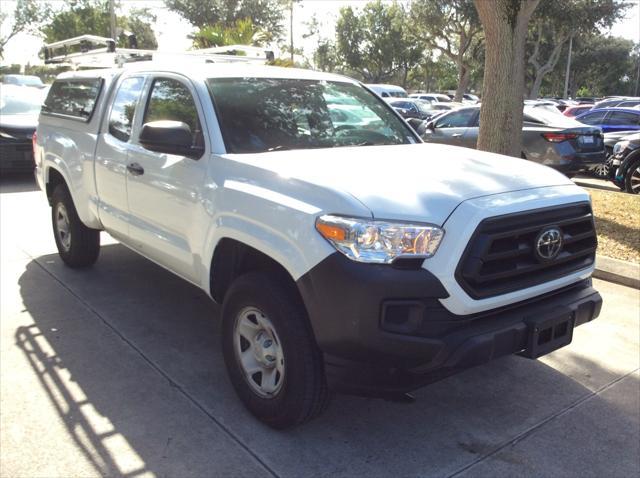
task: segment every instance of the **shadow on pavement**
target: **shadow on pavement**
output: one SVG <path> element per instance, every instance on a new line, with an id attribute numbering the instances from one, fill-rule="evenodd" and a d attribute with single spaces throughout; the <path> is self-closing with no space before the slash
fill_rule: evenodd
<path id="1" fill-rule="evenodd" d="M 86 399 L 77 399 L 67 386 L 59 371 L 67 368 L 57 353 L 50 355 L 44 349 L 39 338 L 45 336 L 37 326 L 33 325 L 28 327 L 19 327 L 16 333 L 16 344 L 24 353 L 56 411 L 64 423 L 77 448 L 101 476 L 135 476 L 148 471 L 145 466 L 130 473 L 123 473 L 104 443 L 108 438 L 116 436 L 118 432 L 115 428 L 102 432 L 98 432 L 82 411 L 82 407 L 93 403 Z M 105 376 L 101 379 L 109 379 Z"/>
<path id="2" fill-rule="evenodd" d="M 120 245 L 103 246 L 98 264 L 89 271 L 72 271 L 63 266 L 56 255 L 43 256 L 29 263 L 19 282 L 23 302 L 36 324 L 19 329 L 15 336 L 72 437 L 99 474 L 133 476 L 145 471 L 167 475 L 166 458 L 149 444 L 150 435 L 167 432 L 167 407 L 158 405 L 158 394 L 170 393 L 171 387 L 152 391 L 139 381 L 140 369 L 150 364 L 203 410 L 202 422 L 218 423 L 257 454 L 276 473 L 283 476 L 408 476 L 448 476 L 456 473 L 590 395 L 591 391 L 575 380 L 540 362 L 510 356 L 418 390 L 416 404 L 407 405 L 356 397 L 336 396 L 328 412 L 313 422 L 289 432 L 276 432 L 256 422 L 241 406 L 227 380 L 219 344 L 218 308 L 199 290 Z M 569 467 L 562 454 L 537 472 L 545 475 L 606 475 L 610 462 L 618 460 L 630 474 L 635 459 L 629 456 L 629 434 L 613 429 L 606 436 L 587 438 L 596 449 L 580 455 L 579 469 Z M 55 279 L 41 279 L 43 267 L 85 303 L 84 313 L 67 313 L 64 302 L 53 307 L 50 302 L 37 299 L 37 291 Z M 144 467 L 124 474 L 103 441 L 114 433 L 122 435 L 144 463 Z M 600 413 L 616 428 L 630 422 L 628 407 L 596 395 L 588 400 L 601 406 Z M 508 473 L 519 472 L 522 465 L 531 473 L 526 449 L 510 448 L 506 458 L 495 457 L 513 467 Z M 616 377 L 594 361 L 571 355 L 570 351 L 558 351 L 590 373 Z M 84 419 L 82 408 L 87 403 L 113 425 L 108 431 L 95 430 L 91 420 Z M 567 448 L 567 441 L 585 439 L 579 434 L 592 432 L 576 427 L 577 436 L 562 436 L 541 446 Z M 105 344 L 114 337 L 127 343 L 128 353 L 113 357 L 113 350 Z M 58 376 L 65 370 L 82 392 L 79 400 Z M 207 463 L 198 463 L 184 455 L 186 470 L 206 469 Z M 607 450 L 599 448 L 600 439 L 607 441 Z"/>

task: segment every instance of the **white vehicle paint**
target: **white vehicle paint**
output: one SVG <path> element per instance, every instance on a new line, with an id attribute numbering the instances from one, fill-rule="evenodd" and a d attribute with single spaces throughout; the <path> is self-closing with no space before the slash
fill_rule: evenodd
<path id="1" fill-rule="evenodd" d="M 388 84 L 366 84 L 365 86 L 383 98 L 387 99 L 396 98 L 404 98 L 408 97 L 406 90 L 400 86 Z"/>
<path id="2" fill-rule="evenodd" d="M 406 275 L 391 264 L 359 265 L 343 256 L 316 224 L 323 217 L 343 217 L 369 225 L 381 220 L 401 229 L 407 224 L 430 225 L 444 233 L 432 256 L 418 254 L 417 241 L 397 260 L 416 257 L 412 272 L 423 277 L 440 292 L 424 292 L 432 303 L 440 303 L 441 313 L 459 317 L 488 313 L 586 281 L 594 270 L 593 262 L 530 285 L 473 298 L 461 284 L 457 271 L 481 224 L 501 218 L 589 203 L 589 196 L 559 172 L 525 160 L 438 144 L 424 144 L 386 104 L 361 88 L 358 82 L 340 76 L 302 70 L 238 65 L 197 65 L 181 71 L 154 63 L 113 70 L 62 74 L 58 82 L 97 78 L 102 83 L 94 108 L 87 120 L 45 111 L 40 118 L 35 156 L 37 181 L 48 194 L 61 179 L 68 188 L 83 225 L 107 231 L 125 245 L 203 289 L 211 297 L 221 301 L 229 285 L 229 272 L 216 263 L 216 254 L 231 240 L 282 268 L 300 290 L 319 346 L 326 355 L 347 358 L 361 346 L 368 351 L 399 347 L 408 354 L 424 354 L 418 342 L 406 343 L 392 334 L 377 339 L 378 317 L 370 317 L 373 323 L 360 323 L 351 315 L 354 309 L 345 309 L 343 318 L 325 317 L 327 304 L 348 302 L 349 298 L 322 295 L 328 284 L 359 276 L 375 290 L 377 277 L 396 276 L 389 286 L 392 290 Z M 230 151 L 230 136 L 220 100 L 207 81 L 229 79 L 240 83 L 248 78 L 260 85 L 286 85 L 276 80 L 298 80 L 315 85 L 340 85 L 366 95 L 368 108 L 385 117 L 387 131 L 402 131 L 395 144 L 370 145 L 372 139 L 349 146 L 281 149 L 279 145 L 254 152 Z M 196 157 L 150 150 L 140 136 L 149 111 L 149 96 L 170 86 L 192 100 L 198 126 L 189 130 L 196 143 L 198 127 L 203 132 Z M 129 132 L 123 140 L 111 119 L 123 117 L 115 106 L 120 90 L 129 107 Z M 312 116 L 304 116 L 305 127 L 296 131 L 307 139 L 313 129 Z M 349 283 L 355 297 L 368 291 L 355 280 Z M 333 278 L 327 272 L 337 260 L 344 270 Z M 373 138 L 381 132 L 370 133 L 368 122 L 353 126 Z M 370 305 L 375 311 L 387 298 L 374 296 Z M 410 300 L 401 289 L 393 298 Z M 592 305 L 589 320 L 597 315 L 598 305 Z M 352 335 L 368 336 L 361 345 Z M 569 240 L 584 232 L 566 232 Z M 342 332 L 326 324 L 337 321 Z M 333 231 L 338 241 L 349 239 Z M 258 140 L 249 136 L 247 148 Z M 400 353 L 394 348 L 390 361 Z"/>
<path id="3" fill-rule="evenodd" d="M 104 228 L 122 242 L 209 292 L 210 263 L 216 243 L 223 237 L 236 238 L 276 259 L 297 279 L 334 250 L 310 227 L 316 217 L 328 213 L 443 225 L 459 205 L 463 206 L 446 224 L 447 238 L 441 247 L 448 250 L 451 240 L 456 239 L 455 254 L 444 264 L 440 255 L 425 261 L 425 267 L 441 278 L 449 277 L 447 289 L 457 289 L 452 297 L 442 301 L 454 313 L 473 313 L 520 300 L 549 288 L 539 287 L 484 301 L 472 301 L 451 279 L 451 267 L 466 244 L 465 240 L 483 218 L 500 213 L 500 208 L 485 208 L 461 220 L 464 231 L 455 219 L 470 206 L 467 200 L 490 197 L 499 204 L 500 194 L 526 190 L 532 199 L 546 195 L 544 188 L 565 187 L 567 197 L 556 195 L 555 204 L 581 194 L 581 199 L 588 200 L 586 193 L 577 191 L 568 178 L 550 169 L 522 160 L 461 148 L 430 144 L 306 150 L 302 161 L 298 150 L 251 154 L 224 154 L 220 130 L 201 78 L 208 75 L 226 77 L 241 73 L 256 76 L 319 78 L 350 81 L 342 77 L 305 71 L 247 66 L 219 66 L 209 72 L 201 67 L 190 77 L 158 69 L 135 67 L 123 71 L 115 70 L 63 74 L 60 78 L 101 76 L 105 83 L 94 114 L 88 124 L 52 116 L 43 116 L 37 139 L 41 147 L 37 170 L 40 186 L 46 184 L 51 169 L 60 172 L 69 186 L 81 218 L 88 226 Z M 144 184 L 138 178 L 125 175 L 126 159 L 108 158 L 99 147 L 95 158 L 96 140 L 113 152 L 118 150 L 117 140 L 108 134 L 102 111 L 109 113 L 115 87 L 130 76 L 144 76 L 146 89 L 154 76 L 183 79 L 194 96 L 199 113 L 207 126 L 205 159 L 198 161 L 167 155 L 149 180 L 149 167 L 145 168 Z M 133 143 L 124 156 L 152 166 L 155 154 Z M 162 173 L 169 165 L 182 167 L 179 184 Z M 119 205 L 108 204 L 98 191 L 102 188 L 119 198 Z M 311 231 L 294 237 L 281 235 L 283 230 Z M 537 201 L 509 208 L 513 210 L 531 208 Z M 116 174 L 122 184 L 115 184 L 105 175 Z M 575 279 L 591 274 L 591 268 L 571 277 Z M 141 126 L 142 116 L 137 114 L 135 124 Z M 128 206 L 124 203 L 125 176 Z"/>

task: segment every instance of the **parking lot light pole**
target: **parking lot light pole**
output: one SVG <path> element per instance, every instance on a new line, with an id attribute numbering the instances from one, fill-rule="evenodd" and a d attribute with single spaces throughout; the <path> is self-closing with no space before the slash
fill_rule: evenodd
<path id="1" fill-rule="evenodd" d="M 116 35 L 117 37 L 116 26 L 115 5 L 115 0 L 109 0 L 110 25 L 110 30 L 111 38 L 115 40 L 117 40 Z"/>

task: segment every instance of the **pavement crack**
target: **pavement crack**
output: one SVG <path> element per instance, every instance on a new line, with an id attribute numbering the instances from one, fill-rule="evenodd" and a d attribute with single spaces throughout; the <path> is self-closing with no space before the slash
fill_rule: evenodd
<path id="1" fill-rule="evenodd" d="M 636 368 L 601 387 L 598 389 L 587 394 L 566 407 L 544 419 L 540 422 L 518 434 L 513 438 L 499 445 L 494 449 L 448 475 L 447 478 L 452 478 L 458 476 L 478 464 L 497 454 L 504 449 L 515 445 L 521 441 L 532 435 L 545 425 L 550 422 L 565 415 L 579 406 L 591 399 L 599 395 L 621 381 L 639 371 L 640 368 Z"/>
<path id="2" fill-rule="evenodd" d="M 152 360 L 134 343 L 128 339 L 114 326 L 93 307 L 53 273 L 49 270 L 36 258 L 27 252 L 23 251 L 27 255 L 46 273 L 50 276 L 74 297 L 125 343 L 130 347 L 153 369 L 169 382 L 169 385 L 176 389 L 189 402 L 203 413 L 217 425 L 230 439 L 251 456 L 274 478 L 281 478 L 261 457 L 245 444 L 242 441 L 231 429 L 222 423 L 196 399 L 190 395 L 187 391 L 156 363 Z"/>

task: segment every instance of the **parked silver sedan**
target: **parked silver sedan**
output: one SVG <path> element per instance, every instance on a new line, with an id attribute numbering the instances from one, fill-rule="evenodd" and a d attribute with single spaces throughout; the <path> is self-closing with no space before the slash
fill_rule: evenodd
<path id="1" fill-rule="evenodd" d="M 522 148 L 521 157 L 533 161 L 549 166 L 569 176 L 577 174 L 605 161 L 605 153 L 602 133 L 599 128 L 585 125 L 554 111 L 541 107 L 524 107 L 524 121 L 522 133 Z M 427 142 L 443 143 L 476 149 L 479 127 L 480 106 L 468 106 L 449 112 L 428 123 L 422 138 Z"/>

